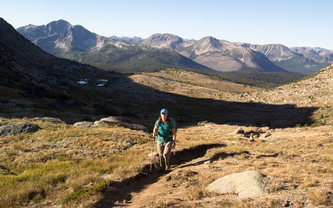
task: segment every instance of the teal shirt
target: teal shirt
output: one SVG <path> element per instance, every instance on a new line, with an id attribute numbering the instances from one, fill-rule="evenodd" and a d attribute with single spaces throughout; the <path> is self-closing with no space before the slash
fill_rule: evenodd
<path id="1" fill-rule="evenodd" d="M 154 123 L 156 124 L 154 125 L 159 127 L 158 130 L 158 139 L 157 137 L 158 141 L 165 143 L 164 142 L 168 142 L 173 140 L 172 133 L 171 129 L 174 128 L 175 128 L 175 126 L 172 120 L 170 120 L 170 124 L 168 124 L 161 122 L 159 125 L 158 120 Z M 159 135 L 162 135 L 167 136 L 166 141 L 165 141 L 165 137 Z"/>

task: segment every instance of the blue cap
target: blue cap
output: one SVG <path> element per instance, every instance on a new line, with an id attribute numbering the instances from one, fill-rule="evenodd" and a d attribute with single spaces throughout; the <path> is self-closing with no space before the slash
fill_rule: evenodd
<path id="1" fill-rule="evenodd" d="M 165 113 L 163 114 L 168 114 L 168 111 L 166 109 L 162 109 L 160 113 L 160 114 Z"/>

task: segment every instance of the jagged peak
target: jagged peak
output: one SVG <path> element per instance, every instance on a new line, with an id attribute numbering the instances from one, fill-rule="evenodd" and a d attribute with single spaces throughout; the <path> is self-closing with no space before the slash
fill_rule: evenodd
<path id="1" fill-rule="evenodd" d="M 48 22 L 48 26 L 50 24 L 55 24 L 68 25 L 72 25 L 67 21 L 62 19 L 58 19 L 60 20 L 53 21 L 49 23 Z"/>

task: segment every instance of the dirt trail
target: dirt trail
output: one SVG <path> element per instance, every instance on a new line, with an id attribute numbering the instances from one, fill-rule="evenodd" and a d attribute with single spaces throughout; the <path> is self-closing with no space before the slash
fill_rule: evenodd
<path id="1" fill-rule="evenodd" d="M 208 161 L 204 156 L 207 150 L 214 147 L 225 147 L 226 145 L 218 143 L 219 144 L 206 144 L 173 152 L 171 159 L 171 171 L 164 173 L 159 173 L 155 165 L 151 173 L 149 169 L 150 165 L 146 166 L 142 172 L 138 175 L 120 182 L 115 182 L 104 191 L 104 198 L 93 206 L 96 207 L 140 207 L 152 204 L 155 197 L 162 197 L 173 193 L 166 186 L 171 185 L 165 182 L 170 180 L 173 174 L 177 172 L 182 171 L 187 168 L 192 168 L 196 166 L 201 165 Z M 172 183 L 171 188 L 173 189 L 178 186 Z M 157 160 L 155 156 L 155 164 Z"/>

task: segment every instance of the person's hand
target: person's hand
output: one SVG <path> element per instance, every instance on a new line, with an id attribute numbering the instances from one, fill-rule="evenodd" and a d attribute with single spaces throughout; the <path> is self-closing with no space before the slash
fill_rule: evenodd
<path id="1" fill-rule="evenodd" d="M 175 149 L 176 145 L 176 142 L 173 142 L 172 147 L 172 149 Z"/>

